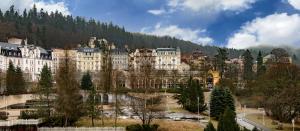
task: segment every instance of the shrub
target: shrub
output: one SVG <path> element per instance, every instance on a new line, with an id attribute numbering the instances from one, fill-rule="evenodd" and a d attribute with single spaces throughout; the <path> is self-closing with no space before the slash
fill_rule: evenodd
<path id="1" fill-rule="evenodd" d="M 23 110 L 25 111 L 21 111 L 19 118 L 22 119 L 38 119 L 39 117 L 39 115 L 37 111 L 29 110 Z"/>
<path id="2" fill-rule="evenodd" d="M 0 120 L 6 120 L 8 117 L 9 113 L 4 112 L 0 112 Z"/>

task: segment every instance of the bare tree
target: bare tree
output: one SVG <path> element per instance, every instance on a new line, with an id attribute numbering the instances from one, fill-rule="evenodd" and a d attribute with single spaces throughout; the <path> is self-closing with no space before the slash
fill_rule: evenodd
<path id="1" fill-rule="evenodd" d="M 143 125 L 150 125 L 153 120 L 154 119 L 163 116 L 164 108 L 160 107 L 160 106 L 162 102 L 162 96 L 154 96 L 156 95 L 151 96 L 147 95 L 146 97 L 137 97 L 133 100 L 131 102 L 131 106 L 133 110 L 133 113 L 138 116 L 140 120 L 141 120 Z"/>
<path id="2" fill-rule="evenodd" d="M 160 79 L 161 80 L 160 84 L 160 88 L 164 87 L 163 86 L 163 80 L 167 73 L 167 71 L 165 70 L 157 70 L 157 75 Z"/>
<path id="3" fill-rule="evenodd" d="M 136 99 L 132 100 L 131 103 L 131 104 L 134 114 L 138 116 L 142 122 L 142 124 L 150 125 L 153 119 L 162 115 L 158 112 L 163 112 L 164 108 L 163 109 L 159 108 L 159 106 L 161 103 L 161 96 L 157 96 L 156 93 L 154 94 L 149 90 L 153 88 L 150 82 L 151 81 L 151 77 L 153 77 L 155 73 L 153 73 L 154 67 L 153 69 L 153 64 L 147 61 L 145 61 L 141 66 L 140 70 L 139 71 L 140 78 L 142 79 L 143 83 L 143 93 L 137 96 Z"/>
<path id="4" fill-rule="evenodd" d="M 113 73 L 113 78 L 114 86 L 115 88 L 113 89 L 115 98 L 114 109 L 115 107 L 115 118 L 114 123 L 116 128 L 117 124 L 117 120 L 119 113 L 121 113 L 120 107 L 121 105 L 119 103 L 118 94 L 119 96 L 119 91 L 123 86 L 123 82 L 125 77 L 124 76 L 123 72 L 118 70 L 114 70 Z"/>
<path id="5" fill-rule="evenodd" d="M 174 89 L 176 86 L 177 81 L 179 73 L 178 74 L 178 70 L 172 70 L 172 85 Z"/>
<path id="6" fill-rule="evenodd" d="M 69 121 L 71 119 L 75 119 L 79 118 L 82 112 L 81 111 L 83 103 L 82 98 L 82 97 L 79 92 L 79 84 L 77 80 L 76 79 L 76 74 L 75 65 L 73 61 L 70 59 L 67 49 L 65 52 L 65 59 L 64 57 L 61 63 L 60 63 L 58 72 L 56 76 L 57 87 L 57 91 L 56 104 L 55 108 L 57 112 L 63 115 L 65 122 L 64 126 L 68 126 L 70 124 Z"/>

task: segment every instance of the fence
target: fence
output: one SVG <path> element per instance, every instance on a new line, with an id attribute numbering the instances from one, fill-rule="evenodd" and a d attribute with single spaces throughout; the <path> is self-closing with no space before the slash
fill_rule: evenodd
<path id="1" fill-rule="evenodd" d="M 126 131 L 124 127 L 55 127 L 51 128 L 47 127 L 42 127 L 37 129 L 39 130 L 37 131 Z"/>
<path id="2" fill-rule="evenodd" d="M 0 121 L 0 127 L 6 127 L 18 125 L 37 125 L 42 122 L 40 121 L 42 120 L 36 119 L 29 119 L 27 120 L 23 119 L 20 119 L 16 120 L 4 121 Z"/>

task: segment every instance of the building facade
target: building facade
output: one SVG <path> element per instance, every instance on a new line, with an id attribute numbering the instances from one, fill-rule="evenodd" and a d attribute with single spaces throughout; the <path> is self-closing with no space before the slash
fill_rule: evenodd
<path id="1" fill-rule="evenodd" d="M 117 70 L 128 70 L 129 66 L 129 58 L 128 49 L 127 51 L 124 47 L 123 49 L 115 48 L 117 49 L 113 49 L 112 52 L 112 67 L 113 65 L 112 69 Z"/>
<path id="2" fill-rule="evenodd" d="M 130 57 L 131 61 L 130 60 L 131 64 L 131 68 L 132 66 L 134 70 L 140 70 L 146 68 L 146 66 L 151 67 L 153 69 L 155 68 L 156 58 L 157 55 L 155 49 L 136 49 L 131 55 Z"/>
<path id="3" fill-rule="evenodd" d="M 100 71 L 101 69 L 101 60 L 102 62 L 101 52 L 99 48 L 95 48 L 85 47 L 83 48 L 79 48 L 76 53 L 76 66 L 77 70 L 82 71 L 80 72 L 95 71 Z"/>
<path id="4" fill-rule="evenodd" d="M 18 38 L 10 38 L 7 43 L 4 42 L 0 42 L 0 53 L 1 51 L 0 58 L 0 68 L 2 72 L 7 70 L 8 67 L 10 62 L 16 67 L 20 67 L 21 69 L 24 73 L 25 78 L 29 80 L 30 81 L 37 81 L 39 78 L 40 73 L 44 65 L 46 65 L 50 68 L 54 67 L 53 66 L 52 55 L 52 51 L 46 50 L 40 47 L 32 45 L 27 44 L 27 40 L 23 40 Z"/>
<path id="5" fill-rule="evenodd" d="M 178 47 L 177 49 L 173 48 L 157 48 L 155 54 L 156 52 L 155 65 L 155 69 L 160 70 L 178 70 L 181 63 L 181 55 L 180 50 Z"/>

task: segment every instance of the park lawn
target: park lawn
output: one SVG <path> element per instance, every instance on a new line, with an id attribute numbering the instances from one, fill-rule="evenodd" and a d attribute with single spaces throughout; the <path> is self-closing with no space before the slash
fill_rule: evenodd
<path id="1" fill-rule="evenodd" d="M 250 114 L 245 117 L 250 120 L 258 123 L 262 125 L 263 123 L 262 115 L 260 114 Z M 269 117 L 265 116 L 265 126 L 273 130 L 276 130 L 277 125 L 272 125 L 272 119 Z M 292 131 L 292 124 L 290 123 L 283 123 L 283 130 L 280 131 Z M 298 124 L 296 124 L 295 126 L 295 128 L 296 126 L 295 131 L 300 131 L 300 125 Z"/>
<path id="2" fill-rule="evenodd" d="M 159 130 L 162 131 L 203 131 L 203 128 L 198 124 L 194 122 L 182 121 L 163 120 L 155 120 L 154 119 L 153 124 L 158 124 L 159 126 Z M 117 126 L 121 127 L 125 127 L 129 125 L 136 124 L 140 124 L 140 120 L 130 119 L 118 119 L 117 124 Z M 76 123 L 76 126 L 83 127 L 90 127 L 91 125 L 91 120 L 86 117 L 82 118 Z M 113 127 L 114 125 L 114 119 L 112 118 L 105 118 L 104 122 L 104 126 L 107 127 Z M 99 119 L 97 120 L 95 120 L 95 126 L 101 127 L 101 120 Z"/>

